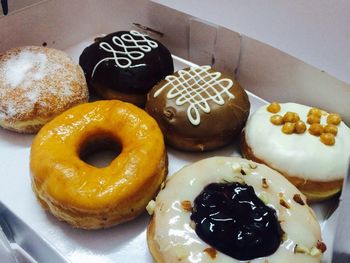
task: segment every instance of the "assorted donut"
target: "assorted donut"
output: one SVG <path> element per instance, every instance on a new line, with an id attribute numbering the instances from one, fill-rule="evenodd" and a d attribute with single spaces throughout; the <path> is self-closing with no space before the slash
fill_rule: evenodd
<path id="1" fill-rule="evenodd" d="M 320 227 L 314 213 L 307 204 L 305 196 L 282 176 L 277 172 L 264 165 L 236 157 L 211 157 L 185 167 L 169 178 L 155 200 L 149 203 L 148 210 L 152 217 L 147 233 L 148 246 L 156 263 L 175 262 L 267 262 L 271 263 L 288 262 L 320 262 L 326 247 L 322 241 Z"/>
<path id="2" fill-rule="evenodd" d="M 146 111 L 156 119 L 165 136 L 166 142 L 170 145 L 181 150 L 192 151 L 200 151 L 211 150 L 225 145 L 232 141 L 241 131 L 249 115 L 250 105 L 246 92 L 242 89 L 237 81 L 221 73 L 216 71 L 209 66 L 198 66 L 180 70 L 173 75 L 170 75 L 153 87 L 148 96 L 146 107 Z"/>
<path id="3" fill-rule="evenodd" d="M 172 57 L 168 49 L 158 41 L 137 31 L 119 31 L 97 39 L 95 43 L 84 49 L 80 57 L 79 62 L 84 71 L 89 86 L 91 90 L 104 99 L 116 99 L 132 103 L 141 107 L 145 106 L 147 94 L 152 87 L 166 76 L 173 73 L 174 69 Z"/>
<path id="4" fill-rule="evenodd" d="M 153 118 L 137 107 L 128 103 L 110 100 L 83 104 L 66 111 L 43 127 L 33 141 L 30 158 L 30 166 L 33 189 L 38 199 L 44 208 L 48 210 L 59 219 L 67 222 L 76 227 L 87 229 L 105 228 L 131 220 L 143 212 L 146 206 L 158 190 L 167 173 L 167 158 L 162 133 Z M 88 164 L 82 160 L 82 155 L 92 147 L 96 148 L 102 143 L 112 145 L 114 141 L 121 146 L 120 154 L 106 167 L 98 168 Z"/>
<path id="5" fill-rule="evenodd" d="M 263 163 L 278 171 L 291 181 L 295 185 L 307 196 L 309 200 L 319 200 L 331 197 L 341 190 L 343 179 L 347 175 L 348 162 L 350 154 L 350 130 L 341 120 L 340 114 L 332 113 L 328 113 L 322 110 L 299 104 L 293 103 L 272 103 L 267 106 L 263 106 L 259 109 L 250 117 L 244 130 L 241 142 L 241 148 L 243 156 L 252 160 Z"/>
<path id="6" fill-rule="evenodd" d="M 0 127 L 22 133 L 38 133 L 33 142 L 30 155 L 30 170 L 33 190 L 40 204 L 57 218 L 78 228 L 89 229 L 107 228 L 133 219 L 147 210 L 152 216 L 147 233 L 148 246 L 155 261 L 159 263 L 172 262 L 320 262 L 326 246 L 322 241 L 320 226 L 307 201 L 326 199 L 339 192 L 347 169 L 350 152 L 350 129 L 342 122 L 341 115 L 294 103 L 271 103 L 260 108 L 249 117 L 250 103 L 247 94 L 235 79 L 208 66 L 189 67 L 175 72 L 171 52 L 158 41 L 136 31 L 120 31 L 99 38 L 82 52 L 77 66 L 64 52 L 53 49 L 31 46 L 12 49 L 0 56 Z M 226 145 L 237 138 L 241 138 L 241 152 L 246 159 L 234 157 L 214 157 L 197 162 L 182 169 L 165 181 L 168 170 L 166 144 L 179 150 L 197 152 L 209 151 Z M 101 148 L 113 149 L 117 155 L 107 167 L 96 167 L 86 162 L 85 156 Z M 88 88 L 103 100 L 87 103 L 89 97 Z"/>
<path id="7" fill-rule="evenodd" d="M 0 55 L 0 124 L 3 128 L 21 133 L 35 133 L 46 123 L 64 111 L 71 107 L 88 101 L 88 93 L 86 81 L 82 70 L 79 65 L 75 64 L 64 52 L 51 48 L 32 46 L 26 46 L 12 49 Z"/>

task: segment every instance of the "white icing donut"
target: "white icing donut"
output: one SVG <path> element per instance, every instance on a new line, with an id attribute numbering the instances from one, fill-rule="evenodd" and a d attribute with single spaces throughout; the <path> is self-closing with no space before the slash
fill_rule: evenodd
<path id="1" fill-rule="evenodd" d="M 350 129 L 342 122 L 337 126 L 338 132 L 335 138 L 335 144 L 331 146 L 326 145 L 321 142 L 319 137 L 310 134 L 307 130 L 302 134 L 284 134 L 281 130 L 281 126 L 272 124 L 269 118 L 274 114 L 266 110 L 267 106 L 263 106 L 254 113 L 248 120 L 245 130 L 245 139 L 247 144 L 251 149 L 256 157 L 262 160 L 271 167 L 287 175 L 314 181 L 325 182 L 343 179 L 347 172 L 348 164 L 350 153 Z M 277 114 L 282 116 L 287 112 L 297 112 L 301 120 L 305 122 L 308 130 L 310 125 L 306 123 L 308 113 L 311 107 L 294 103 L 280 104 L 281 109 Z M 327 114 L 321 117 L 321 124 L 326 124 Z"/>
<path id="2" fill-rule="evenodd" d="M 232 157 L 214 157 L 197 162 L 184 168 L 167 180 L 166 186 L 158 195 L 155 202 L 150 203 L 149 207 L 153 212 L 153 217 L 148 230 L 148 240 L 150 249 L 157 262 L 195 262 L 199 263 L 210 262 L 230 263 L 237 262 L 265 263 L 296 262 L 320 262 L 322 253 L 317 244 L 321 239 L 320 227 L 312 210 L 305 203 L 305 198 L 296 188 L 277 172 L 264 165 L 255 163 L 244 159 Z M 242 182 L 242 180 L 247 184 L 253 187 L 256 194 L 268 206 L 275 210 L 282 229 L 285 233 L 283 240 L 277 250 L 272 255 L 244 261 L 237 260 L 216 250 L 215 259 L 206 252 L 210 246 L 198 237 L 195 231 L 191 226 L 191 212 L 186 210 L 181 203 L 189 200 L 193 206 L 194 200 L 209 183 L 235 182 Z M 293 197 L 297 194 L 301 196 L 302 202 L 296 202 Z M 281 193 L 284 195 L 283 199 L 287 205 L 281 205 Z M 264 177 L 268 186 L 262 184 Z M 246 175 L 241 174 L 242 169 Z"/>

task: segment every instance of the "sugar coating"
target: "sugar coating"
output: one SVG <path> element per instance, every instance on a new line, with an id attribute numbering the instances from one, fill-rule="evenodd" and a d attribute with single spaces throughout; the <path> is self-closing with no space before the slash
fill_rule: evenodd
<path id="1" fill-rule="evenodd" d="M 47 119 L 58 112 L 62 111 L 82 98 L 87 98 L 87 94 L 86 83 L 81 69 L 62 51 L 47 48 L 30 46 L 26 47 L 13 49 L 0 56 L 0 119 L 7 121 L 18 120 L 26 120 L 31 119 L 34 115 L 39 118 Z"/>

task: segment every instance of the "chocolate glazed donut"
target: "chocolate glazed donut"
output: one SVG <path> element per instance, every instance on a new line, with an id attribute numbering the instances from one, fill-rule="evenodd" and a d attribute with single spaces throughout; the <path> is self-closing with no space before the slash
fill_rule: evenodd
<path id="1" fill-rule="evenodd" d="M 100 96 L 105 99 L 117 99 L 135 104 L 142 107 L 146 101 L 146 95 L 151 88 L 168 74 L 172 74 L 174 70 L 172 57 L 168 49 L 159 42 L 151 38 L 136 31 L 119 31 L 97 39 L 95 43 L 86 48 L 80 56 L 79 63 L 83 69 L 86 77 L 89 88 Z"/>
<path id="2" fill-rule="evenodd" d="M 247 94 L 240 86 L 238 82 L 225 75 L 215 71 L 209 66 L 201 66 L 199 67 L 193 67 L 178 71 L 173 75 L 168 76 L 154 87 L 148 95 L 146 107 L 146 111 L 156 119 L 165 136 L 167 144 L 179 149 L 189 151 L 202 151 L 214 149 L 222 146 L 232 141 L 244 126 L 249 114 L 250 104 Z"/>

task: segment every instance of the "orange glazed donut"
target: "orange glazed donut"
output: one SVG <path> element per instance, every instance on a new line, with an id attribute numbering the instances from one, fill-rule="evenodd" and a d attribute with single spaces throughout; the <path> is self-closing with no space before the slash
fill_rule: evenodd
<path id="1" fill-rule="evenodd" d="M 87 229 L 106 228 L 133 219 L 144 211 L 147 204 L 154 196 L 158 190 L 167 173 L 167 158 L 162 134 L 156 122 L 144 111 L 128 103 L 117 101 L 99 101 L 91 103 L 83 104 L 70 109 L 57 117 L 44 126 L 33 141 L 30 158 L 30 165 L 33 189 L 43 207 L 48 210 L 59 219 L 67 222 L 75 227 Z M 118 143 L 121 147 L 121 153 L 106 167 L 98 168 L 84 162 L 81 158 L 86 148 L 100 146 L 102 141 L 111 146 L 110 142 Z"/>

